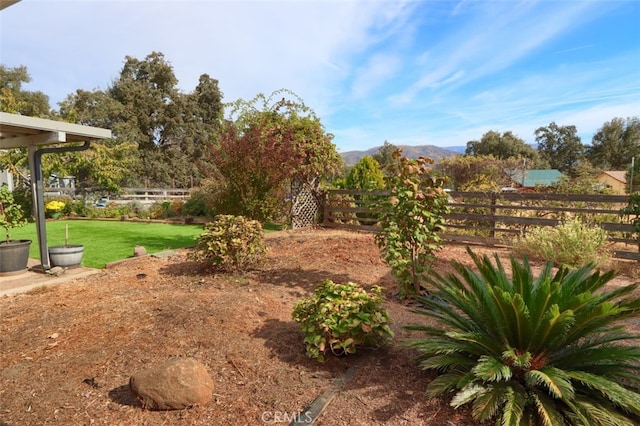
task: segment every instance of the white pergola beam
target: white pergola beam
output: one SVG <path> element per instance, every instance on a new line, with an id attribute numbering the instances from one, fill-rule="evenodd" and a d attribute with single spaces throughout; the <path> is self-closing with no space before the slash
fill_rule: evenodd
<path id="1" fill-rule="evenodd" d="M 112 130 L 46 119 L 38 118 L 0 112 L 0 149 L 5 149 L 23 147 L 31 145 L 45 145 L 57 142 L 49 142 L 46 137 L 30 139 L 22 139 L 22 143 L 18 138 L 29 137 L 36 135 L 55 133 L 62 133 L 66 134 L 64 142 L 83 142 L 87 140 L 94 140 L 107 139 L 112 137 Z"/>
<path id="2" fill-rule="evenodd" d="M 33 145 L 43 145 L 59 143 L 66 143 L 67 141 L 66 132 L 49 132 L 45 133 L 41 133 L 27 136 L 18 136 L 6 139 L 0 139 L 0 149 L 18 148 Z"/>
<path id="3" fill-rule="evenodd" d="M 0 10 L 4 9 L 14 4 L 19 2 L 21 0 L 0 0 Z"/>

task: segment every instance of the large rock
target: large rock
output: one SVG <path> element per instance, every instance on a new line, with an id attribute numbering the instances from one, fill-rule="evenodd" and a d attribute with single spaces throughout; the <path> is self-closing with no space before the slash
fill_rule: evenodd
<path id="1" fill-rule="evenodd" d="M 212 399 L 213 381 L 203 364 L 192 358 L 173 358 L 157 366 L 134 374 L 130 379 L 129 385 L 132 392 L 145 408 L 156 410 L 165 410 L 184 409 L 196 405 L 204 405 Z"/>
<path id="2" fill-rule="evenodd" d="M 134 249 L 134 254 L 133 252 L 134 257 L 138 257 L 145 256 L 147 253 L 146 248 L 143 246 L 135 246 Z"/>

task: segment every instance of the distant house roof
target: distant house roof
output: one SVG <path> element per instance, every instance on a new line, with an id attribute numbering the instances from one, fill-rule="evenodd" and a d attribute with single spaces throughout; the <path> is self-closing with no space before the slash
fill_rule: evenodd
<path id="1" fill-rule="evenodd" d="M 626 171 L 604 171 L 597 177 L 600 177 L 604 175 L 606 175 L 624 184 L 626 184 L 627 183 L 626 178 Z"/>
<path id="2" fill-rule="evenodd" d="M 532 188 L 538 186 L 550 186 L 558 183 L 564 175 L 559 171 L 555 169 L 535 169 L 533 170 L 527 170 L 523 172 L 522 170 L 513 170 L 507 173 L 515 183 L 526 188 Z"/>

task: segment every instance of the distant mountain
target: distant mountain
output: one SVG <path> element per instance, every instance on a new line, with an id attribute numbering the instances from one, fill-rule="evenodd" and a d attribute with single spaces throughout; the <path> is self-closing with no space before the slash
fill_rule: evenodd
<path id="1" fill-rule="evenodd" d="M 466 145 L 462 145 L 464 146 L 449 146 L 444 148 L 454 152 L 464 154 L 466 150 Z"/>
<path id="2" fill-rule="evenodd" d="M 461 152 L 446 148 L 430 145 L 412 146 L 396 145 L 403 150 L 403 155 L 409 158 L 417 158 L 421 156 L 431 158 L 437 163 L 439 159 L 459 154 Z M 363 156 L 372 156 L 379 153 L 380 146 L 364 151 L 349 151 L 341 153 L 342 158 L 347 164 L 352 165 L 356 164 Z M 460 147 L 452 147 L 456 149 Z M 464 148 L 463 146 L 462 152 L 464 152 Z"/>

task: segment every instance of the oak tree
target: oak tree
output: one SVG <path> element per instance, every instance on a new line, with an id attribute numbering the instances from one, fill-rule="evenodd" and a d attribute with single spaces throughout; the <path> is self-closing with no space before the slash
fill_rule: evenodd
<path id="1" fill-rule="evenodd" d="M 625 170 L 630 167 L 632 157 L 636 157 L 636 162 L 640 156 L 640 117 L 636 116 L 634 117 L 625 119 L 621 118 L 615 118 L 608 122 L 604 123 L 602 127 L 594 134 L 591 145 L 586 148 L 586 157 L 593 164 L 601 168 L 608 170 Z"/>
<path id="2" fill-rule="evenodd" d="M 520 158 L 525 158 L 531 160 L 537 160 L 538 156 L 537 152 L 523 140 L 509 131 L 501 133 L 492 130 L 485 133 L 482 137 L 480 141 L 474 140 L 467 142 L 465 153 L 469 155 L 492 156 L 497 159 Z"/>
<path id="3" fill-rule="evenodd" d="M 584 147 L 579 136 L 577 134 L 576 126 L 558 126 L 554 121 L 545 127 L 540 127 L 534 131 L 535 139 L 538 144 L 538 151 L 543 159 L 547 161 L 552 169 L 556 169 L 562 172 L 570 175 L 574 174 L 573 170 L 584 155 Z"/>

